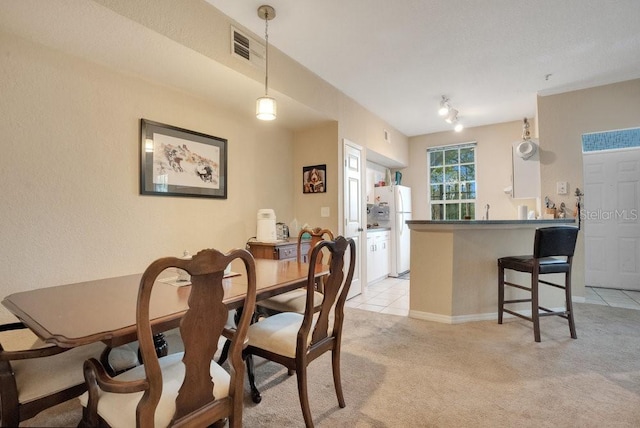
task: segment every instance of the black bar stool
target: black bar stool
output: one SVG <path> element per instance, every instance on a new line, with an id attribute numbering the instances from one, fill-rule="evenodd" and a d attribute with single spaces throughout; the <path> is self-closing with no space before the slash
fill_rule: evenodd
<path id="1" fill-rule="evenodd" d="M 498 259 L 498 275 L 499 300 L 498 323 L 502 325 L 504 312 L 533 322 L 535 342 L 540 342 L 540 336 L 539 317 L 544 316 L 559 316 L 568 320 L 570 332 L 573 339 L 577 338 L 573 315 L 571 289 L 571 275 L 572 261 L 579 228 L 571 226 L 559 226 L 536 229 L 535 235 L 533 255 L 504 257 Z M 540 306 L 538 289 L 539 283 L 548 285 L 565 290 L 565 311 L 556 311 Z M 531 273 L 531 283 L 530 287 L 505 281 L 505 268 L 521 272 Z M 504 300 L 505 285 L 525 290 L 531 293 L 531 298 L 523 299 Z M 531 302 L 531 317 L 504 307 L 505 304 L 521 303 L 524 302 Z M 565 284 L 561 285 L 540 279 L 540 274 L 565 273 Z"/>

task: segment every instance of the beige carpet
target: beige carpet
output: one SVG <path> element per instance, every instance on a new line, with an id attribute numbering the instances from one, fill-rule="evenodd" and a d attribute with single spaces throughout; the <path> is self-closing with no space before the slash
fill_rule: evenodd
<path id="1" fill-rule="evenodd" d="M 524 320 L 512 320 L 501 326 L 494 322 L 479 322 L 451 325 L 422 321 L 347 308 L 342 364 L 343 385 L 347 407 L 340 410 L 335 397 L 328 354 L 311 364 L 309 390 L 313 417 L 317 427 L 599 427 L 640 427 L 640 311 L 579 303 L 576 308 L 578 340 L 570 340 L 567 322 L 556 317 L 542 319 L 542 343 L 534 343 L 531 325 Z M 264 361 L 258 364 L 257 377 L 264 398 L 258 406 L 252 403 L 247 392 L 245 402 L 244 425 L 248 427 L 299 427 L 304 425 L 298 401 L 295 376 L 288 377 L 284 368 Z M 74 400 L 42 413 L 23 426 L 75 426 L 80 418 L 80 406 Z"/>

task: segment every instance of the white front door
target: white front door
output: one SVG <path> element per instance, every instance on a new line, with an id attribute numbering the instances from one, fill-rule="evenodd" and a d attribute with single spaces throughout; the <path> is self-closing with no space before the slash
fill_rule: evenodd
<path id="1" fill-rule="evenodd" d="M 583 158 L 585 187 L 584 205 L 582 215 L 585 237 L 585 285 L 590 286 L 636 290 L 640 290 L 640 223 L 639 219 L 640 197 L 640 149 L 621 149 L 584 153 Z"/>
<path id="2" fill-rule="evenodd" d="M 362 255 L 365 248 L 366 241 L 363 241 L 364 234 L 363 223 L 363 201 L 362 192 L 363 172 L 362 165 L 361 148 L 345 139 L 344 144 L 344 202 L 345 236 L 354 239 L 356 246 L 356 262 L 354 276 L 348 296 L 350 298 L 361 293 L 364 282 L 362 280 Z"/>

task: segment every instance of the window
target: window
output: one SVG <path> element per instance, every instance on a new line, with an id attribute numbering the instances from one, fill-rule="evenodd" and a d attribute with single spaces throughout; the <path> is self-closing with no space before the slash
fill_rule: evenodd
<path id="1" fill-rule="evenodd" d="M 475 219 L 476 185 L 476 170 L 475 155 L 476 143 L 432 148 L 427 150 L 429 176 L 430 206 L 431 220 L 450 220 Z"/>

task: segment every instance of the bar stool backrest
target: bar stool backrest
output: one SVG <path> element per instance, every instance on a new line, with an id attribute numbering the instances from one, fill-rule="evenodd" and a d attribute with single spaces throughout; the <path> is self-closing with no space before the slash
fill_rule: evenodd
<path id="1" fill-rule="evenodd" d="M 540 258 L 552 256 L 563 256 L 572 257 L 574 253 L 578 234 L 578 228 L 573 226 L 557 226 L 555 227 L 539 228 L 536 230 L 534 244 L 534 258 Z"/>

